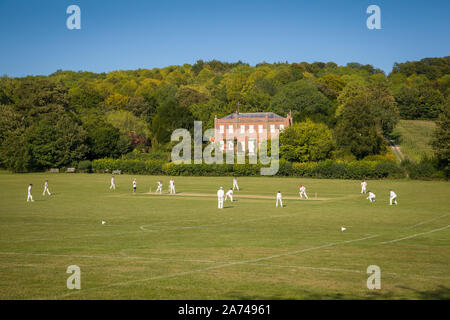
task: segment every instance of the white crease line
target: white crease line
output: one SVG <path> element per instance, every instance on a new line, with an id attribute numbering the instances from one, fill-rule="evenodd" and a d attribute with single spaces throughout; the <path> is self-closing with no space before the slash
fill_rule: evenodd
<path id="1" fill-rule="evenodd" d="M 439 231 L 444 230 L 450 227 L 450 225 L 447 225 L 447 226 L 440 228 L 436 229 L 426 232 L 414 234 L 403 238 L 392 240 L 379 243 L 381 244 L 385 244 L 397 242 L 408 239 L 416 237 L 422 235 L 428 234 Z"/>
<path id="2" fill-rule="evenodd" d="M 25 255 L 36 256 L 59 257 L 77 258 L 100 259 L 106 259 L 117 260 L 115 259 L 133 260 L 168 261 L 192 262 L 213 263 L 217 263 L 217 261 L 208 260 L 182 259 L 166 258 L 144 257 L 139 257 L 126 255 L 118 256 L 103 256 L 81 255 L 70 255 L 58 254 L 36 253 L 28 253 L 6 252 L 0 252 L 0 255 Z"/>
<path id="3" fill-rule="evenodd" d="M 335 243 L 331 243 L 320 246 L 303 249 L 298 250 L 280 254 L 272 255 L 264 257 L 253 259 L 248 260 L 231 262 L 215 266 L 208 267 L 190 271 L 181 272 L 173 274 L 156 276 L 142 279 L 120 282 L 108 285 L 91 288 L 80 291 L 73 292 L 58 296 L 53 297 L 53 299 L 59 299 L 68 296 L 94 290 L 107 288 L 131 284 L 136 283 L 162 279 L 170 278 L 187 275 L 222 268 L 236 265 L 240 265 L 262 261 L 280 257 L 292 255 L 305 252 L 316 250 L 323 248 L 335 246 L 341 244 L 345 244 L 353 242 L 361 241 L 372 238 L 378 237 L 380 235 L 371 235 L 366 237 L 362 238 L 344 241 Z"/>
<path id="4" fill-rule="evenodd" d="M 439 219 L 450 215 L 450 214 L 446 214 L 444 215 L 443 215 L 439 217 L 432 219 L 421 222 L 407 228 L 405 229 L 411 229 L 418 226 L 425 224 L 429 222 L 431 222 Z"/>

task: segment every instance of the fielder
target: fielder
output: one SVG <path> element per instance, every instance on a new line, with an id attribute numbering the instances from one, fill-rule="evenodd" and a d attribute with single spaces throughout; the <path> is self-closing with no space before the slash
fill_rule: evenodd
<path id="1" fill-rule="evenodd" d="M 276 207 L 278 207 L 278 202 L 280 202 L 280 206 L 283 207 L 282 200 L 282 195 L 280 191 L 279 190 L 276 196 Z"/>
<path id="2" fill-rule="evenodd" d="M 157 194 L 158 190 L 161 195 L 162 193 L 162 189 L 163 185 L 159 180 L 158 182 L 158 186 L 156 192 Z"/>
<path id="3" fill-rule="evenodd" d="M 371 200 L 369 201 L 371 202 L 375 202 L 375 199 L 376 195 L 370 191 L 368 191 L 369 196 L 365 199 Z"/>
<path id="4" fill-rule="evenodd" d="M 111 181 L 110 189 L 114 189 L 115 190 L 116 189 L 114 176 L 112 176 Z"/>
<path id="5" fill-rule="evenodd" d="M 137 184 L 136 179 L 136 177 L 133 181 L 133 193 L 136 193 Z"/>
<path id="6" fill-rule="evenodd" d="M 47 192 L 49 196 L 50 195 L 52 194 L 49 192 L 48 184 L 48 180 L 46 180 L 44 186 L 43 196 L 45 196 L 46 191 Z"/>
<path id="7" fill-rule="evenodd" d="M 169 185 L 170 183 L 170 192 L 168 193 L 173 194 L 177 193 L 175 191 L 175 189 L 174 180 L 171 178 Z"/>
<path id="8" fill-rule="evenodd" d="M 303 199 L 303 194 L 307 200 L 308 198 L 308 197 L 306 193 L 306 189 L 305 186 L 301 185 L 299 186 L 300 190 L 299 188 L 300 199 Z"/>
<path id="9" fill-rule="evenodd" d="M 235 178 L 233 178 L 233 192 L 235 188 L 239 191 L 239 187 L 237 181 L 237 179 Z"/>
<path id="10" fill-rule="evenodd" d="M 231 202 L 233 202 L 233 191 L 231 187 L 229 190 L 229 191 L 226 192 L 225 197 L 225 202 L 229 196 Z"/>
<path id="11" fill-rule="evenodd" d="M 363 194 L 367 193 L 367 183 L 364 179 L 361 183 L 361 194 Z"/>
<path id="12" fill-rule="evenodd" d="M 395 192 L 392 189 L 388 191 L 390 191 L 390 204 L 391 206 L 393 202 L 396 206 L 397 204 L 397 196 Z"/>
<path id="13" fill-rule="evenodd" d="M 31 183 L 28 187 L 28 191 L 27 202 L 30 202 L 28 201 L 34 202 L 32 195 L 32 185 Z"/>
<path id="14" fill-rule="evenodd" d="M 221 186 L 217 193 L 218 201 L 218 207 L 219 209 L 223 209 L 224 193 L 223 189 Z"/>

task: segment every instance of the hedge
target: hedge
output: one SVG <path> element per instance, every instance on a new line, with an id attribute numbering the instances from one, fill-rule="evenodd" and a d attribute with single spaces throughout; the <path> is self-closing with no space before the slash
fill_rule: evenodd
<path id="1" fill-rule="evenodd" d="M 171 162 L 165 162 L 161 160 L 148 160 L 144 161 L 140 160 L 122 159 L 100 159 L 92 161 L 92 171 L 102 173 L 120 169 L 123 173 L 134 174 L 165 175 L 174 176 L 260 176 L 260 169 L 265 166 L 259 164 L 216 164 L 210 165 L 204 164 L 185 164 L 177 165 Z M 405 178 L 405 171 L 395 163 L 390 161 L 370 161 L 366 160 L 346 162 L 344 161 L 328 160 L 319 162 L 293 163 L 280 159 L 279 164 L 278 176 L 293 176 L 323 178 L 352 179 L 356 179 Z"/>

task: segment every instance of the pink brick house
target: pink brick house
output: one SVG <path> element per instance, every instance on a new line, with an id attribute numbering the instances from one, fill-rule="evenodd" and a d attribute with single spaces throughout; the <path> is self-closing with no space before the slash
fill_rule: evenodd
<path id="1" fill-rule="evenodd" d="M 285 118 L 271 112 L 249 113 L 240 113 L 236 112 L 219 119 L 215 117 L 214 125 L 215 131 L 215 141 L 220 143 L 220 147 L 223 152 L 237 151 L 238 154 L 244 154 L 247 150 L 249 154 L 253 154 L 257 152 L 261 142 L 277 135 L 286 128 L 293 125 L 292 112 L 290 111 Z"/>

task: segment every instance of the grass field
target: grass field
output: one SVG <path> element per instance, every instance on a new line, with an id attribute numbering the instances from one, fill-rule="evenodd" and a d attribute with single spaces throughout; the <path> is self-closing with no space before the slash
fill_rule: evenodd
<path id="1" fill-rule="evenodd" d="M 400 180 L 368 181 L 369 187 L 377 196 L 377 202 L 370 204 L 360 192 L 359 181 L 255 177 L 238 178 L 241 191 L 235 192 L 238 202 L 226 202 L 224 210 L 217 210 L 217 198 L 205 196 L 161 196 L 148 194 L 150 186 L 155 190 L 157 180 L 162 179 L 166 193 L 169 177 L 137 176 L 138 192 L 134 196 L 131 192 L 132 176 L 116 176 L 117 191 L 109 191 L 109 176 L 96 174 L 32 174 L 16 175 L 1 173 L 0 181 L 0 299 L 450 299 L 450 184 L 445 182 Z M 175 177 L 177 192 L 204 194 L 215 193 L 219 186 L 231 187 L 232 178 Z M 370 264 L 381 267 L 381 290 L 369 290 L 366 286 L 368 275 L 365 271 Z M 81 290 L 68 290 L 66 268 L 75 264 L 81 268 Z M 311 200 L 305 201 L 286 199 L 297 196 L 297 186 L 300 182 L 306 186 Z M 388 206 L 388 188 L 393 188 L 398 194 L 399 206 Z M 35 203 L 26 203 L 26 187 L 33 182 Z M 276 208 L 274 195 L 279 190 L 283 192 L 285 208 Z M 42 196 L 43 182 L 48 178 L 52 196 Z M 266 196 L 274 198 L 239 198 L 239 194 Z M 342 225 L 348 229 L 341 233 Z"/>
<path id="2" fill-rule="evenodd" d="M 420 161 L 425 156 L 431 157 L 434 154 L 431 146 L 431 142 L 436 125 L 434 121 L 420 120 L 400 120 L 394 132 L 396 135 L 400 135 L 400 138 L 398 142 L 401 151 L 405 157 L 415 161 Z"/>

